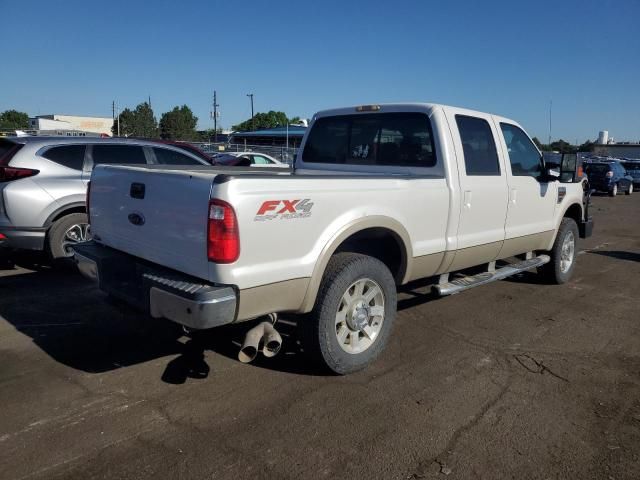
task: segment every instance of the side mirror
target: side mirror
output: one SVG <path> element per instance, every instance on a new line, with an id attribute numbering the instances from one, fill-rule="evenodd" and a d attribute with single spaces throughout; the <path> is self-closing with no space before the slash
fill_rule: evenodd
<path id="1" fill-rule="evenodd" d="M 548 161 L 544 163 L 543 178 L 544 181 L 555 181 L 559 179 L 561 174 L 560 173 L 560 166 L 556 163 Z"/>

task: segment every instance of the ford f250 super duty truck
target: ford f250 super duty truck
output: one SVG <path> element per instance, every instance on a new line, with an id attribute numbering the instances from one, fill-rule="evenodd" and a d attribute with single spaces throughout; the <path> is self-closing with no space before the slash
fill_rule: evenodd
<path id="1" fill-rule="evenodd" d="M 88 202 L 93 242 L 75 247 L 77 264 L 84 274 L 99 281 L 100 289 L 146 310 L 152 317 L 169 319 L 196 330 L 249 320 L 273 313 L 303 314 L 298 320 L 304 351 L 337 373 L 345 374 L 364 367 L 379 355 L 389 337 L 396 310 L 396 287 L 429 276 L 438 295 L 448 295 L 536 267 L 551 283 L 566 283 L 574 270 L 578 238 L 590 235 L 592 227 L 580 183 L 560 183 L 558 172 L 544 162 L 542 155 L 518 122 L 494 115 L 449 106 L 416 103 L 360 106 L 323 111 L 314 116 L 291 170 L 238 168 L 101 165 L 92 172 Z M 458 272 L 477 266 L 473 275 Z"/>

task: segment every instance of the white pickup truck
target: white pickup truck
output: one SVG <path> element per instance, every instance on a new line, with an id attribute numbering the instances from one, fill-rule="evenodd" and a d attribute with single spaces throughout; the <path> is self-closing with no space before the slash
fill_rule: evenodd
<path id="1" fill-rule="evenodd" d="M 273 313 L 305 314 L 298 319 L 305 351 L 336 373 L 344 374 L 363 368 L 379 355 L 388 339 L 396 312 L 396 287 L 431 276 L 436 294 L 447 295 L 536 267 L 551 283 L 566 283 L 574 270 L 578 237 L 590 236 L 592 227 L 580 182 L 561 183 L 559 172 L 544 162 L 542 155 L 518 123 L 498 116 L 444 105 L 411 103 L 407 104 L 369 105 L 318 112 L 314 117 L 291 170 L 273 169 L 102 165 L 93 170 L 88 201 L 93 242 L 75 247 L 77 264 L 85 275 L 99 282 L 100 289 L 140 307 L 156 318 L 164 317 L 196 330 L 249 320 Z M 472 275 L 463 270 L 478 266 Z"/>

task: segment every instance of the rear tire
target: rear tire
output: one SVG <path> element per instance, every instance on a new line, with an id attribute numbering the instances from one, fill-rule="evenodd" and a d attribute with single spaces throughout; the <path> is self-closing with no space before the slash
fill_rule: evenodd
<path id="1" fill-rule="evenodd" d="M 633 192 L 633 184 L 631 183 L 628 188 L 628 189 L 625 193 L 625 195 L 631 195 Z"/>
<path id="2" fill-rule="evenodd" d="M 71 263 L 71 258 L 73 255 L 71 248 L 72 244 L 90 240 L 90 235 L 88 229 L 88 216 L 84 213 L 72 213 L 61 218 L 54 222 L 48 232 L 47 243 L 48 254 L 54 262 L 63 263 Z"/>
<path id="3" fill-rule="evenodd" d="M 617 195 L 618 191 L 618 187 L 617 183 L 615 184 L 614 184 L 612 188 L 609 192 L 609 196 L 614 197 Z"/>
<path id="4" fill-rule="evenodd" d="M 300 319 L 300 335 L 305 353 L 319 365 L 341 375 L 352 373 L 365 368 L 379 356 L 388 341 L 396 312 L 397 294 L 393 276 L 385 264 L 373 257 L 352 253 L 338 253 L 331 258 L 322 280 L 314 308 L 309 314 Z"/>
<path id="5" fill-rule="evenodd" d="M 551 258 L 550 262 L 541 267 L 539 271 L 548 283 L 559 284 L 563 284 L 569 281 L 573 273 L 575 266 L 578 248 L 578 239 L 579 233 L 577 223 L 572 219 L 566 217 L 562 219 L 552 250 L 548 252 Z"/>

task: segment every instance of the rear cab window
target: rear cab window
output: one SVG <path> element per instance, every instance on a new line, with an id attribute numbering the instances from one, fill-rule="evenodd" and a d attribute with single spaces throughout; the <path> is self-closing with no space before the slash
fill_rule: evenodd
<path id="1" fill-rule="evenodd" d="M 62 145 L 52 147 L 46 150 L 41 156 L 62 166 L 82 172 L 85 158 L 86 145 Z"/>
<path id="2" fill-rule="evenodd" d="M 301 156 L 303 164 L 321 164 L 343 170 L 357 170 L 372 171 L 409 171 L 413 169 L 433 168 L 437 166 L 437 160 L 431 123 L 426 113 L 414 112 L 390 112 L 386 113 L 368 113 L 320 117 L 313 123 Z"/>

